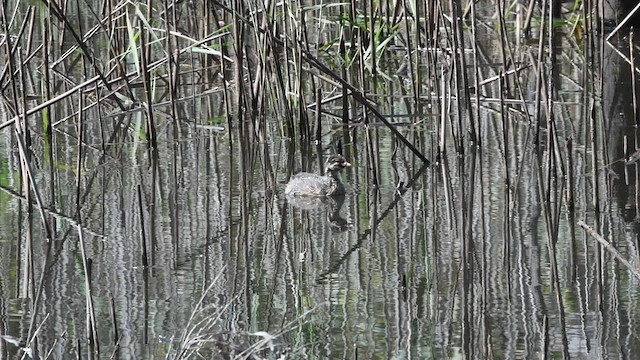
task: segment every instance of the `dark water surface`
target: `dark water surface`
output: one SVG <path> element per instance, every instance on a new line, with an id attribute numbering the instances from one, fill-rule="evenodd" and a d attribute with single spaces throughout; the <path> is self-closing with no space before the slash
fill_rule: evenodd
<path id="1" fill-rule="evenodd" d="M 112 105 L 89 108 L 84 125 L 84 142 L 79 153 L 77 121 L 57 123 L 52 143 L 46 141 L 40 117 L 32 125 L 32 170 L 55 240 L 48 244 L 34 198 L 31 216 L 21 191 L 20 158 L 13 128 L 5 127 L 0 136 L 0 330 L 5 340 L 26 338 L 34 310 L 30 307 L 41 279 L 43 283 L 36 326 L 40 326 L 37 348 L 43 358 L 64 359 L 87 356 L 88 293 L 82 250 L 90 260 L 91 294 L 101 358 L 139 359 L 180 358 L 213 358 L 249 358 L 249 353 L 265 358 L 357 359 L 532 358 L 633 358 L 640 350 L 637 320 L 640 315 L 638 278 L 577 224 L 583 220 L 610 241 L 635 270 L 639 268 L 638 165 L 625 165 L 624 137 L 632 154 L 639 139 L 633 116 L 630 67 L 615 50 L 626 48 L 623 40 L 586 55 L 571 35 L 560 35 L 553 92 L 554 132 L 551 138 L 544 105 L 537 108 L 535 48 L 518 42 L 515 61 L 524 69 L 518 77 L 526 94 L 489 83 L 469 106 L 476 117 L 477 142 L 456 142 L 471 130 L 456 131 L 457 114 L 469 112 L 437 97 L 438 81 L 424 85 L 421 101 L 412 101 L 410 80 L 379 76 L 378 107 L 432 162 L 428 167 L 381 125 L 342 127 L 334 116 L 323 117 L 323 137 L 318 141 L 282 137 L 279 113 L 265 116 L 268 138 L 255 137 L 238 125 L 245 120 L 234 117 L 234 128 L 217 121 L 223 114 L 224 94 L 209 85 L 181 87 L 180 120 L 171 118 L 166 106 L 154 109 L 158 148 L 154 155 L 141 131 L 146 117 L 141 108 L 122 113 Z M 340 148 L 353 166 L 341 174 L 349 192 L 343 198 L 290 202 L 282 193 L 290 175 L 301 170 L 319 172 L 325 157 Z M 480 47 L 485 53 L 476 69 L 483 80 L 499 74 L 501 59 L 490 34 Z M 380 70 L 393 75 L 404 55 L 390 51 Z M 18 347 L 0 340 L 0 359 L 20 359 Z M 76 111 L 60 105 L 50 110 L 53 121 L 65 119 Z M 442 55 L 440 80 L 448 78 L 446 56 Z M 55 162 L 45 155 L 51 146 Z"/>

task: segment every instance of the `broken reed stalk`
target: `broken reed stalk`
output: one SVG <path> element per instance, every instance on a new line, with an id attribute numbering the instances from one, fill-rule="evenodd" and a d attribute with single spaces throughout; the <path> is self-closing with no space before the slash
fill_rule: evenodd
<path id="1" fill-rule="evenodd" d="M 156 233 L 158 226 L 156 226 L 157 222 L 156 214 L 157 215 L 156 209 L 158 202 L 157 200 L 159 185 L 162 181 L 158 179 L 160 173 L 158 169 L 159 165 L 158 154 L 158 148 L 151 152 L 153 157 L 150 159 L 151 179 L 149 187 L 150 189 L 149 218 L 150 224 L 148 236 L 148 243 L 149 256 L 147 264 L 152 266 L 155 265 L 156 238 L 157 239 Z M 174 239 L 174 243 L 178 246 L 178 239 Z M 177 255 L 177 248 L 176 253 Z"/>
<path id="2" fill-rule="evenodd" d="M 29 162 L 28 151 L 20 134 L 16 138 L 19 152 L 20 160 L 23 166 L 24 174 L 27 177 L 22 180 L 31 190 L 35 199 L 37 208 L 42 222 L 42 226 L 45 231 L 46 248 L 41 272 L 37 287 L 33 288 L 35 284 L 35 278 L 34 273 L 31 274 L 29 283 L 32 284 L 31 298 L 33 299 L 31 308 L 34 309 L 29 328 L 28 343 L 30 344 L 34 341 L 36 341 L 34 329 L 38 316 L 38 311 L 42 293 L 44 288 L 44 283 L 49 274 L 48 270 L 53 240 L 53 233 L 45 215 L 39 189 L 33 176 L 33 171 Z M 35 268 L 35 264 L 33 256 L 33 248 L 30 243 L 27 247 L 30 254 L 28 258 L 30 271 Z M 31 207 L 32 202 L 27 196 L 27 208 Z M 16 124 L 16 131 L 22 127 L 18 124 Z M 30 232 L 31 225 L 28 229 Z"/>
<path id="3" fill-rule="evenodd" d="M 227 127 L 227 132 L 229 140 L 229 147 L 232 147 L 233 143 L 232 128 L 233 130 L 233 121 L 231 107 L 232 102 L 232 97 L 229 92 L 230 91 L 229 86 L 223 86 L 223 101 L 225 109 L 225 116 Z M 226 51 L 227 47 L 223 44 L 221 39 L 218 39 L 217 44 L 221 51 L 222 59 L 220 63 L 220 71 L 222 78 L 223 83 L 226 85 L 229 81 L 228 74 L 231 70 L 228 70 L 226 65 L 227 63 L 224 59 L 227 55 Z M 217 20 L 217 17 L 213 17 Z"/>
<path id="4" fill-rule="evenodd" d="M 480 105 L 479 100 L 482 94 L 480 86 L 480 74 L 481 68 L 478 59 L 478 44 L 479 40 L 477 34 L 477 23 L 475 1 L 470 1 L 471 23 L 471 32 L 472 38 L 471 43 L 473 67 L 472 73 L 473 77 L 473 83 L 475 91 L 475 96 L 477 100 L 474 113 L 470 120 L 469 120 L 474 130 L 472 130 L 471 135 L 474 144 L 480 144 L 480 126 L 475 124 L 480 121 Z M 504 102 L 502 94 L 501 95 L 501 104 Z M 475 130 L 476 126 L 479 130 Z"/>
<path id="5" fill-rule="evenodd" d="M 411 88 L 414 104 L 420 104 L 421 88 L 422 71 L 417 71 L 420 67 L 422 60 L 421 52 L 416 49 L 413 44 L 420 45 L 421 43 L 421 30 L 420 26 L 415 25 L 411 27 L 412 22 L 409 21 L 409 15 L 407 11 L 407 0 L 402 0 L 402 18 L 401 20 L 404 24 L 406 43 L 406 48 L 405 57 L 402 61 L 401 67 L 406 65 L 408 76 L 412 85 Z M 414 31 L 409 31 L 412 27 Z M 396 75 L 401 75 L 397 71 Z"/>
<path id="6" fill-rule="evenodd" d="M 567 360 L 569 357 L 569 346 L 568 342 L 565 309 L 563 296 L 560 285 L 560 277 L 558 269 L 557 256 L 557 245 L 559 230 L 560 211 L 562 204 L 562 191 L 558 189 L 560 180 L 557 174 L 562 174 L 563 163 L 559 151 L 558 131 L 554 109 L 554 102 L 556 93 L 554 81 L 557 79 L 556 75 L 558 71 L 556 66 L 557 52 L 555 30 L 552 22 L 555 17 L 554 8 L 556 5 L 554 1 L 544 0 L 549 7 L 548 14 L 547 43 L 549 54 L 549 73 L 547 76 L 547 117 L 548 147 L 547 145 L 549 171 L 548 184 L 549 196 L 548 200 L 557 204 L 553 212 L 550 217 L 552 221 L 550 225 L 552 232 L 548 238 L 549 253 L 550 264 L 553 271 L 551 279 L 554 285 L 555 293 L 555 298 L 558 309 L 558 316 L 560 324 L 560 329 L 563 355 Z"/>
<path id="7" fill-rule="evenodd" d="M 367 95 L 367 92 L 364 61 L 365 63 L 364 56 L 361 56 L 361 61 L 354 62 L 349 65 L 348 71 L 350 74 L 354 73 L 350 69 L 358 68 L 355 74 L 355 80 L 351 78 L 350 84 L 357 84 L 356 87 L 360 86 L 359 87 L 360 92 L 365 96 Z M 365 33 L 363 29 L 357 28 L 354 34 L 355 42 L 350 44 L 350 49 L 355 51 L 354 57 L 360 54 L 365 54 L 366 51 L 365 46 L 365 42 L 368 42 L 368 40 L 364 38 Z M 357 2 L 353 1 L 354 7 L 359 3 L 365 3 L 363 2 Z"/>
<path id="8" fill-rule="evenodd" d="M 315 92 L 315 140 L 316 142 L 320 143 L 322 136 L 322 89 L 318 87 Z"/>
<path id="9" fill-rule="evenodd" d="M 414 145 L 391 124 L 362 93 L 352 85 L 326 66 L 310 53 L 303 50 L 301 50 L 303 57 L 308 63 L 340 83 L 344 87 L 342 88 L 348 90 L 356 101 L 361 104 L 368 110 L 374 114 L 393 134 L 419 158 L 425 163 L 429 164 L 430 162 Z"/>
<path id="10" fill-rule="evenodd" d="M 374 138 L 375 136 L 376 129 L 369 127 L 365 128 L 365 134 L 366 150 L 368 159 L 367 163 L 369 164 L 367 174 L 371 174 L 371 178 L 368 182 L 368 184 L 372 184 L 375 188 L 379 186 L 379 170 L 378 166 L 379 160 L 379 153 L 376 149 Z M 367 117 L 365 114 L 365 118 Z"/>
<path id="11" fill-rule="evenodd" d="M 593 207 L 592 211 L 596 214 L 600 214 L 600 190 L 601 186 L 600 181 L 600 170 L 597 165 L 600 161 L 600 152 L 599 141 L 605 135 L 605 131 L 600 131 L 599 125 L 604 116 L 598 113 L 596 103 L 593 97 L 589 97 L 584 103 L 589 105 L 586 113 L 589 114 L 589 126 L 585 127 L 585 147 L 585 154 L 590 154 L 592 170 L 593 171 L 591 191 L 591 203 Z M 593 74 L 593 81 L 587 81 L 586 84 L 599 84 L 591 89 L 604 89 L 604 80 L 602 74 L 606 73 L 604 67 L 604 40 L 597 41 L 594 36 L 590 44 L 590 51 L 592 60 L 596 58 L 595 53 L 599 53 L 599 68 L 596 72 L 588 71 L 584 72 L 590 74 L 594 73 L 601 74 L 598 79 L 597 74 Z M 601 247 L 596 247 L 594 256 L 595 268 L 594 291 L 598 294 L 596 302 L 600 305 L 604 303 L 604 295 L 600 288 L 605 282 L 603 275 L 602 251 Z M 600 6 L 596 6 L 596 19 L 600 19 L 600 29 L 604 29 L 604 19 L 599 12 Z M 594 216 L 594 228 L 600 228 L 601 224 L 601 216 Z M 591 146 L 590 153 L 588 147 Z"/>
<path id="12" fill-rule="evenodd" d="M 466 184 L 459 187 L 460 191 L 460 198 L 463 199 L 460 215 L 462 232 L 460 251 L 460 263 L 462 275 L 461 307 L 463 324 L 471 324 L 477 321 L 474 317 L 476 304 L 474 300 L 475 286 L 475 276 L 477 272 L 474 259 L 476 251 L 475 237 L 473 233 L 476 178 L 476 167 L 478 162 L 477 149 L 472 146 L 468 157 L 457 157 L 459 164 L 458 169 L 462 170 L 461 178 Z M 462 347 L 467 355 L 473 354 L 472 348 L 473 340 L 472 326 L 463 326 L 462 335 L 463 333 Z M 469 164 L 464 160 L 468 158 Z"/>
<path id="13" fill-rule="evenodd" d="M 237 106 L 235 113 L 239 119 L 243 119 L 246 108 L 245 97 L 246 93 L 244 79 L 245 55 L 242 43 L 243 45 L 245 40 L 244 38 L 245 22 L 241 15 L 243 6 L 239 0 L 233 0 L 231 1 L 232 28 L 233 30 L 231 35 L 234 46 L 233 47 L 234 63 L 235 65 L 233 69 L 233 80 L 237 86 L 232 103 Z M 238 124 L 240 129 L 242 129 L 244 125 L 244 121 L 239 121 Z"/>
<path id="14" fill-rule="evenodd" d="M 48 166 L 49 188 L 49 207 L 56 209 L 57 198 L 55 193 L 56 189 L 56 177 L 55 166 L 51 165 L 56 163 L 54 151 L 55 145 L 53 131 L 54 111 L 50 108 L 45 108 L 40 114 L 42 118 L 42 125 L 44 130 L 45 152 L 45 156 L 50 166 Z M 54 52 L 53 45 L 53 41 L 44 41 L 44 50 L 41 57 L 42 63 L 42 71 L 44 83 L 42 87 L 43 96 L 45 101 L 52 97 L 53 88 L 52 71 L 51 56 Z M 51 23 L 47 22 L 45 29 L 47 32 L 51 32 Z M 55 218 L 52 218 L 52 225 L 54 229 L 57 227 Z M 23 88 L 24 93 L 27 94 L 26 83 Z M 24 107 L 22 111 L 26 111 L 27 107 Z M 40 91 L 32 91 L 37 94 Z"/>
<path id="15" fill-rule="evenodd" d="M 112 325 L 113 337 L 115 339 L 114 348 L 114 352 L 111 358 L 115 358 L 113 355 L 117 355 L 119 351 L 119 345 L 120 337 L 118 328 L 117 323 L 117 314 L 115 305 L 115 301 L 113 296 L 111 293 L 110 300 L 110 312 Z"/>
<path id="16" fill-rule="evenodd" d="M 82 223 L 81 204 L 81 190 L 82 168 L 84 132 L 83 109 L 84 97 L 79 93 L 78 100 L 78 120 L 77 124 L 78 142 L 78 149 L 76 167 L 76 218 L 78 223 Z M 54 184 L 53 180 L 50 184 Z M 53 188 L 55 186 L 50 186 Z"/>
<path id="17" fill-rule="evenodd" d="M 503 246 L 503 257 L 504 265 L 509 274 L 511 270 L 511 247 L 509 226 L 510 222 L 510 206 L 511 202 L 510 198 L 511 184 L 509 160 L 510 155 L 509 130 L 509 120 L 507 117 L 507 108 L 504 102 L 504 96 L 505 92 L 504 85 L 507 79 L 501 76 L 498 83 L 499 85 L 498 89 L 500 101 L 500 118 L 502 126 L 502 146 L 504 150 L 503 155 L 504 176 L 505 178 L 504 194 L 505 198 L 504 203 L 504 210 L 503 227 L 505 236 L 505 240 Z M 503 75 L 501 71 L 499 75 Z"/>
<path id="18" fill-rule="evenodd" d="M 296 72 L 296 78 L 298 98 L 298 112 L 299 122 L 300 136 L 303 142 L 307 140 L 312 138 L 311 133 L 312 135 L 310 120 L 308 115 L 306 111 L 307 106 L 305 101 L 306 97 L 305 90 L 303 72 L 303 67 L 301 61 L 301 56 L 297 55 L 294 62 L 291 63 L 295 64 Z"/>
<path id="19" fill-rule="evenodd" d="M 574 195 L 576 190 L 574 169 L 573 150 L 573 139 L 570 137 L 566 139 L 566 148 L 567 160 L 565 180 L 567 184 L 565 193 L 566 197 L 567 221 L 568 221 L 570 242 L 569 247 L 571 254 L 571 263 L 570 278 L 572 282 L 576 280 L 578 263 L 577 252 L 576 232 L 575 223 L 575 200 Z"/>
<path id="20" fill-rule="evenodd" d="M 176 32 L 176 20 L 177 18 L 175 2 L 172 0 L 164 0 L 164 5 L 165 9 L 172 9 L 166 11 L 166 15 L 165 27 L 166 33 L 165 42 L 167 58 L 168 86 L 169 99 L 171 106 L 171 116 L 174 126 L 178 119 L 178 110 L 177 106 L 179 81 L 180 80 L 179 73 L 180 69 L 178 47 L 176 39 L 174 35 Z M 204 27 L 206 28 L 208 24 L 205 20 Z M 189 55 L 193 60 L 193 52 Z M 149 8 L 151 8 L 151 4 L 149 4 Z"/>
<path id="21" fill-rule="evenodd" d="M 321 120 L 322 94 L 321 87 L 317 84 L 314 75 L 307 78 L 310 82 L 308 86 L 314 92 L 316 108 L 315 109 L 315 122 L 316 126 L 315 131 L 315 140 L 320 142 L 322 130 L 320 124 L 321 126 Z M 306 50 L 310 50 L 309 41 L 308 26 L 306 20 L 306 12 L 302 11 L 302 9 L 298 9 L 302 26 L 298 31 L 301 31 L 301 35 L 304 40 L 302 46 L 306 46 Z M 295 65 L 298 70 L 298 77 L 299 87 L 302 88 L 304 80 L 302 76 L 303 68 L 302 57 L 298 49 L 295 60 Z M 315 21 L 316 27 L 314 30 L 315 33 L 320 33 L 320 23 Z M 300 115 L 302 116 L 306 116 L 306 111 Z M 289 49 L 289 45 L 285 48 Z"/>
<path id="22" fill-rule="evenodd" d="M 76 93 L 92 84 L 93 84 L 100 80 L 100 76 L 94 76 L 88 80 L 57 96 L 49 100 L 34 106 L 27 109 L 10 119 L 0 125 L 0 130 L 12 125 L 23 115 L 28 116 L 33 115 L 40 112 L 51 105 L 60 101 Z M 57 124 L 52 124 L 53 126 Z"/>
<path id="23" fill-rule="evenodd" d="M 376 40 L 377 39 L 375 26 L 376 22 L 380 17 L 375 15 L 379 13 L 379 9 L 375 6 L 373 0 L 368 0 L 369 18 L 368 17 L 369 24 L 369 47 L 371 50 L 370 58 L 371 56 L 371 72 L 374 76 L 378 74 L 377 65 L 377 54 L 376 50 L 377 45 Z M 381 3 L 376 0 L 375 4 L 378 5 Z M 363 67 L 365 61 L 360 61 Z M 362 4 L 366 4 L 366 2 L 362 2 Z M 382 24 L 379 25 L 382 26 Z M 364 78 L 364 72 L 363 75 Z"/>
<path id="24" fill-rule="evenodd" d="M 350 107 L 348 92 L 347 87 L 341 87 L 342 105 L 342 124 L 347 125 L 350 121 L 350 117 L 349 113 Z M 342 31 L 339 37 L 338 52 L 341 59 L 347 59 L 347 51 L 345 41 L 345 33 L 346 32 Z M 346 79 L 348 75 L 346 66 L 341 66 L 341 75 L 343 79 Z M 345 29 L 344 21 L 341 17 L 341 27 Z M 344 13 L 344 9 L 342 5 L 340 5 L 341 13 Z"/>
<path id="25" fill-rule="evenodd" d="M 24 195 L 25 201 L 27 226 L 25 234 L 25 259 L 22 270 L 23 274 L 23 279 L 21 293 L 24 298 L 29 298 L 33 299 L 35 292 L 35 278 L 34 274 L 35 264 L 34 260 L 33 227 L 33 213 L 32 194 L 30 190 L 28 169 L 27 165 L 31 160 L 31 154 L 29 149 L 31 148 L 31 137 L 27 118 L 24 116 L 15 122 L 14 128 L 17 139 L 23 139 L 26 149 L 24 158 L 20 158 L 20 180 L 21 190 Z M 25 75 L 22 67 L 18 68 L 19 79 L 19 84 L 16 84 L 14 77 L 11 77 L 12 89 L 24 89 L 25 83 Z M 24 95 L 18 98 L 14 98 L 16 111 L 27 108 L 27 101 Z M 17 62 L 21 64 L 21 53 L 17 52 Z"/>
<path id="26" fill-rule="evenodd" d="M 178 140 L 179 139 L 177 121 L 172 121 L 173 135 L 173 144 L 170 146 L 172 158 L 171 165 L 171 170 L 168 181 L 170 189 L 174 189 L 173 191 L 169 191 L 168 197 L 171 197 L 173 204 L 179 204 L 179 192 L 174 190 L 180 188 L 180 178 L 185 168 L 182 168 L 183 164 L 180 160 L 182 158 L 181 151 L 181 146 Z M 179 233 L 182 216 L 181 211 L 183 209 L 179 206 L 171 206 L 169 209 L 169 218 L 174 226 L 171 226 L 171 240 L 174 251 L 174 268 L 178 268 L 176 264 L 179 252 Z M 155 265 L 155 249 L 151 249 L 152 255 L 152 265 Z M 154 243 L 151 247 L 155 247 Z"/>
<path id="27" fill-rule="evenodd" d="M 37 357 L 37 340 L 35 328 L 38 317 L 38 311 L 45 278 L 49 273 L 47 272 L 53 240 L 53 234 L 43 210 L 43 204 L 37 184 L 34 178 L 31 166 L 30 145 L 31 140 L 25 111 L 27 104 L 25 96 L 20 96 L 21 104 L 16 109 L 22 108 L 22 116 L 15 118 L 14 124 L 21 168 L 21 179 L 27 211 L 28 223 L 26 238 L 26 267 L 23 265 L 23 297 L 32 299 L 31 307 L 32 311 L 27 343 L 35 352 Z M 33 213 L 32 194 L 35 199 L 45 233 L 45 241 L 47 242 L 42 270 L 37 287 L 35 280 L 35 264 L 33 237 L 32 233 Z M 12 76 L 10 82 L 14 101 L 18 102 L 17 92 L 18 85 Z M 20 88 L 24 90 L 26 85 L 24 70 L 20 66 L 19 70 Z M 9 35 L 5 39 L 7 54 L 11 54 L 11 41 Z M 13 73 L 13 64 L 15 59 L 9 55 L 9 72 Z M 3 5 L 1 16 L 6 29 L 5 9 Z M 21 53 L 17 51 L 18 63 L 22 63 Z"/>
<path id="28" fill-rule="evenodd" d="M 364 241 L 372 236 L 375 236 L 377 227 L 382 224 L 384 219 L 398 209 L 398 205 L 403 198 L 404 194 L 410 190 L 415 188 L 415 184 L 420 184 L 423 176 L 430 165 L 422 163 L 420 168 L 413 173 L 412 176 L 403 187 L 398 188 L 394 193 L 394 198 L 383 211 L 378 214 L 377 207 L 379 202 L 377 197 L 379 193 L 378 189 L 373 189 L 374 193 L 371 195 L 375 197 L 372 202 L 375 206 L 375 211 L 368 210 L 371 217 L 369 224 L 369 228 L 360 233 L 354 245 L 352 246 L 330 265 L 330 267 L 317 276 L 315 284 L 321 284 L 330 275 L 335 273 L 349 258 L 351 254 L 361 248 Z"/>
<path id="29" fill-rule="evenodd" d="M 616 26 L 606 38 L 608 42 L 620 29 L 624 28 L 627 24 L 640 10 L 640 3 L 638 3 L 631 12 L 629 12 L 627 16 Z"/>
<path id="30" fill-rule="evenodd" d="M 145 230 L 144 211 L 142 200 L 142 192 L 140 183 L 138 184 L 137 189 L 138 209 L 139 213 L 139 228 L 141 252 L 141 258 L 142 266 L 146 268 L 149 264 L 147 252 L 147 242 Z"/>
<path id="31" fill-rule="evenodd" d="M 152 152 L 157 151 L 157 144 L 155 124 L 155 117 L 153 109 L 154 95 L 155 91 L 151 84 L 151 76 L 148 63 L 152 55 L 151 52 L 151 46 L 149 42 L 150 31 L 147 27 L 139 26 L 144 29 L 140 33 L 140 42 L 139 51 L 140 55 L 139 60 L 139 66 L 141 70 L 143 81 L 145 99 L 146 117 L 146 130 L 148 138 L 147 144 L 149 151 L 149 155 L 150 159 L 153 158 Z M 151 5 L 147 6 L 147 18 L 150 18 Z M 138 23 L 142 21 L 137 18 Z M 133 51 L 138 51 L 137 49 Z"/>
<path id="32" fill-rule="evenodd" d="M 74 27 L 66 17 L 64 11 L 54 2 L 49 2 L 46 0 L 41 0 L 45 8 L 57 19 L 63 24 L 62 28 L 69 32 L 77 45 L 82 51 L 85 54 L 84 59 L 86 59 L 100 79 L 102 84 L 110 91 L 112 90 L 111 84 L 101 70 L 100 66 L 96 62 L 96 58 L 88 54 L 94 54 L 88 47 L 86 43 L 83 41 L 81 36 L 77 34 Z M 113 99 L 123 112 L 127 109 L 118 97 L 113 97 Z M 69 51 L 68 54 L 72 54 Z"/>
<path id="33" fill-rule="evenodd" d="M 450 88 L 446 86 L 446 78 L 443 73 L 440 79 L 439 86 L 436 87 L 440 89 L 439 95 L 440 105 L 440 116 L 439 121 L 436 122 L 436 129 L 438 148 L 438 153 L 441 161 L 444 156 L 446 156 L 446 148 L 447 130 L 447 117 L 449 112 L 451 96 L 450 98 Z"/>
<path id="34" fill-rule="evenodd" d="M 635 276 L 640 281 L 640 270 L 632 265 L 629 261 L 625 259 L 623 255 L 608 241 L 593 228 L 585 223 L 583 220 L 578 221 L 578 225 L 584 229 L 608 251 L 629 270 L 631 274 Z"/>
<path id="35" fill-rule="evenodd" d="M 632 99 L 633 117 L 637 128 L 640 124 L 640 120 L 637 107 L 637 101 L 636 78 L 635 63 L 635 59 L 634 42 L 633 44 L 634 36 L 634 29 L 632 26 L 629 33 L 629 52 L 631 80 Z"/>
<path id="36" fill-rule="evenodd" d="M 457 154 L 464 154 L 465 150 L 465 136 L 466 130 L 470 125 L 465 123 L 465 118 L 472 122 L 472 112 L 470 104 L 469 82 L 468 82 L 465 52 L 464 34 L 462 32 L 463 27 L 460 3 L 456 1 L 450 1 L 451 17 L 454 20 L 451 22 L 452 48 L 453 53 L 451 58 L 452 62 L 453 72 L 452 71 L 454 89 L 450 92 L 456 94 L 455 100 L 456 104 L 456 123 L 451 123 L 452 133 L 452 138 Z M 463 110 L 467 111 L 466 117 Z"/>
<path id="37" fill-rule="evenodd" d="M 84 274 L 86 309 L 86 320 L 87 322 L 86 326 L 89 356 L 89 358 L 94 358 L 95 355 L 99 356 L 100 350 L 97 326 L 98 326 L 96 319 L 93 299 L 92 294 L 92 259 L 88 257 L 85 248 L 85 243 L 81 226 L 79 224 L 77 227 L 80 250 L 80 254 L 82 258 L 82 262 Z"/>
<path id="38" fill-rule="evenodd" d="M 506 32 L 501 34 L 503 48 L 506 52 L 506 56 L 503 61 L 508 62 L 513 66 L 513 69 L 508 69 L 505 62 L 504 67 L 504 74 L 502 74 L 505 78 L 509 75 L 517 75 L 511 77 L 515 86 L 515 89 L 523 103 L 521 109 L 526 115 L 527 119 L 531 119 L 529 112 L 528 107 L 525 103 L 525 93 L 519 76 L 517 76 L 520 71 L 529 67 L 531 65 L 522 66 L 519 68 L 516 67 L 517 62 L 510 42 L 508 41 Z M 499 20 L 501 29 L 508 28 L 506 21 L 501 13 Z"/>

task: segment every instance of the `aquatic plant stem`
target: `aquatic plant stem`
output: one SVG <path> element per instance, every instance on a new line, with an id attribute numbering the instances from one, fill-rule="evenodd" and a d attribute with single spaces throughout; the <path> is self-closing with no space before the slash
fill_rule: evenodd
<path id="1" fill-rule="evenodd" d="M 583 220 L 578 221 L 578 225 L 585 229 L 589 235 L 590 235 L 596 240 L 619 261 L 628 269 L 633 276 L 640 280 L 640 269 L 635 267 L 627 260 L 624 257 L 614 246 L 594 229 L 590 226 L 585 223 Z"/>
<path id="2" fill-rule="evenodd" d="M 430 164 L 430 161 L 403 135 L 391 124 L 361 92 L 348 82 L 331 70 L 314 56 L 310 53 L 304 50 L 300 50 L 303 57 L 308 63 L 340 83 L 345 88 L 349 90 L 354 98 L 368 110 L 372 112 L 376 117 L 386 125 L 388 129 L 420 159 L 425 163 Z"/>

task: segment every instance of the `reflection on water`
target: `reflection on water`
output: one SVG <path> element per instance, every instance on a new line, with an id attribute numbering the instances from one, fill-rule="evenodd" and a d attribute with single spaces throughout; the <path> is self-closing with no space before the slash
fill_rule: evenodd
<path id="1" fill-rule="evenodd" d="M 51 224 L 55 239 L 49 249 L 37 210 L 28 209 L 18 174 L 21 166 L 13 130 L 4 130 L 0 139 L 0 252 L 0 287 L 5 341 L 0 358 L 20 358 L 16 344 L 37 326 L 39 352 L 60 359 L 87 354 L 88 338 L 96 335 L 102 358 L 239 358 L 250 356 L 333 359 L 452 358 L 530 358 L 565 357 L 630 358 L 638 351 L 638 279 L 576 225 L 582 220 L 592 225 L 634 266 L 639 266 L 638 203 L 639 166 L 624 159 L 638 151 L 638 129 L 633 121 L 631 71 L 613 45 L 585 54 L 572 37 L 560 35 L 551 103 L 544 103 L 538 90 L 538 66 L 528 48 L 517 50 L 518 73 L 504 80 L 482 83 L 469 104 L 443 101 L 436 94 L 442 83 L 455 77 L 439 61 L 451 60 L 447 51 L 437 51 L 437 78 L 425 80 L 429 94 L 414 99 L 408 77 L 380 79 L 377 109 L 403 125 L 396 128 L 434 161 L 427 167 L 381 124 L 362 121 L 352 127 L 337 127 L 328 115 L 315 153 L 289 148 L 293 141 L 275 132 L 257 141 L 238 126 L 225 130 L 174 120 L 164 109 L 155 111 L 158 147 L 153 149 L 137 131 L 143 126 L 143 112 L 122 114 L 118 119 L 103 118 L 106 107 L 88 109 L 82 150 L 78 145 L 75 124 L 59 124 L 51 144 L 38 124 L 33 124 L 33 182 L 43 189 L 43 215 Z M 323 198 L 285 197 L 283 187 L 298 161 L 311 170 L 336 146 L 348 151 L 354 166 L 341 175 L 349 190 L 346 196 Z M 480 66 L 467 69 L 488 80 L 503 74 L 503 53 L 489 40 L 477 43 Z M 190 119 L 218 119 L 220 111 L 195 102 L 180 102 L 178 110 Z M 390 52 L 379 70 L 392 73 L 404 59 Z M 223 104 L 227 99 L 220 93 L 194 97 L 207 104 Z M 60 118 L 76 116 L 75 105 L 53 109 Z M 274 114 L 264 120 L 270 129 L 281 127 L 281 119 Z M 86 284 L 84 253 L 90 260 L 90 286 Z M 476 129 L 458 127 L 472 115 Z M 40 160 L 51 149 L 56 162 Z M 208 91 L 203 89 L 179 89 L 196 95 Z M 527 93 L 515 92 L 515 79 Z M 42 300 L 36 309 L 29 308 L 36 297 Z M 97 335 L 87 330 L 95 320 Z M 86 314 L 91 304 L 95 319 Z M 312 146 L 306 138 L 300 148 Z"/>
<path id="2" fill-rule="evenodd" d="M 325 214 L 327 221 L 334 233 L 342 232 L 347 230 L 349 226 L 349 222 L 340 214 L 341 209 L 345 201 L 345 195 L 340 195 L 328 197 L 304 197 L 287 195 L 286 198 L 288 203 L 292 205 L 293 207 L 311 212 L 313 216 L 318 216 L 318 211 L 327 213 Z"/>

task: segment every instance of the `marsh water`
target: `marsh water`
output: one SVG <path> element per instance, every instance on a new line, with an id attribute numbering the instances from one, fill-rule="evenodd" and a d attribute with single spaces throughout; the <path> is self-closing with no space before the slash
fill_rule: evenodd
<path id="1" fill-rule="evenodd" d="M 24 146 L 14 125 L 3 126 L 0 141 L 0 359 L 16 359 L 38 353 L 40 358 L 108 358 L 131 359 L 186 358 L 434 359 L 455 358 L 632 358 L 638 351 L 639 284 L 638 167 L 629 157 L 639 145 L 634 104 L 635 77 L 629 64 L 629 37 L 621 33 L 609 42 L 601 38 L 579 39 L 571 32 L 558 30 L 553 72 L 540 72 L 535 31 L 529 39 L 513 38 L 515 76 L 503 82 L 489 79 L 503 75 L 505 55 L 494 46 L 499 35 L 487 25 L 474 54 L 466 54 L 469 77 L 477 75 L 482 91 L 472 91 L 471 103 L 460 99 L 461 90 L 449 88 L 455 77 L 450 52 L 424 48 L 407 58 L 405 52 L 391 46 L 367 81 L 378 111 L 431 161 L 424 162 L 366 109 L 350 103 L 348 124 L 341 117 L 346 106 L 333 83 L 320 86 L 303 109 L 315 120 L 319 98 L 323 104 L 316 137 L 285 136 L 282 111 L 265 112 L 256 123 L 223 89 L 230 84 L 219 76 L 208 80 L 198 64 L 188 63 L 189 82 L 176 89 L 177 99 L 160 90 L 154 106 L 131 102 L 125 112 L 111 99 L 96 100 L 90 88 L 27 118 L 30 142 Z M 340 175 L 348 190 L 344 197 L 287 199 L 282 192 L 290 176 L 301 170 L 321 173 L 326 156 L 340 152 L 353 164 Z M 417 56 L 432 59 L 414 70 L 426 74 L 420 86 L 396 70 Z M 6 90 L 0 124 L 8 123 L 16 114 Z M 583 222 L 605 238 L 620 257 L 580 226 Z M 26 83 L 39 84 L 39 69 L 33 67 Z M 30 96 L 27 109 L 43 102 L 41 95 Z M 134 88 L 130 97 L 144 99 L 144 90 Z M 458 119 L 469 117 L 474 128 L 458 124 Z M 149 129 L 149 112 L 153 112 L 153 136 Z M 599 45 L 585 48 L 585 40 Z"/>

